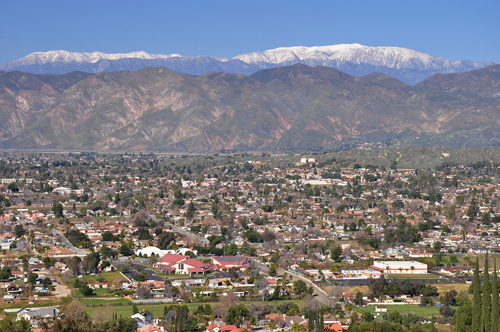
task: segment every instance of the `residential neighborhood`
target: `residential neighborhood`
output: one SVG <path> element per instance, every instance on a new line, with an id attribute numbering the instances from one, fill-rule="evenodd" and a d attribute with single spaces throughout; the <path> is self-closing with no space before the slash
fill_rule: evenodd
<path id="1" fill-rule="evenodd" d="M 315 155 L 297 155 L 294 163 L 280 165 L 279 158 L 265 155 L 185 156 L 142 154 L 4 154 L 0 155 L 1 194 L 0 199 L 0 307 L 35 330 L 43 327 L 44 320 L 57 319 L 62 315 L 86 315 L 97 322 L 129 318 L 135 331 L 262 331 L 327 329 L 333 331 L 345 331 L 352 325 L 374 321 L 399 322 L 395 315 L 409 315 L 407 326 L 436 324 L 439 329 L 456 325 L 457 298 L 468 296 L 475 273 L 497 273 L 495 259 L 500 251 L 499 164 L 487 162 L 467 165 L 444 164 L 433 169 L 400 169 L 395 162 L 388 167 L 333 160 L 320 163 Z"/>

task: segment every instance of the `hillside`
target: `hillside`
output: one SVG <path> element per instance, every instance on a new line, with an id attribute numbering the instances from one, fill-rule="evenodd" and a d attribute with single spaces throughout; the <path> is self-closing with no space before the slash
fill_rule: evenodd
<path id="1" fill-rule="evenodd" d="M 147 68 L 142 70 L 92 74 L 74 72 L 63 75 L 38 75 L 15 72 L 0 72 L 0 148 L 10 149 L 107 150 L 141 150 L 191 152 L 195 153 L 227 151 L 289 151 L 350 149 L 366 142 L 382 142 L 389 141 L 406 142 L 406 146 L 444 146 L 452 148 L 499 146 L 500 120 L 500 89 L 499 64 L 471 72 L 456 74 L 436 75 L 413 87 L 387 75 L 374 73 L 358 78 L 329 67 L 311 67 L 300 65 L 264 70 L 249 76 L 216 72 L 195 76 L 177 73 L 165 68 Z"/>

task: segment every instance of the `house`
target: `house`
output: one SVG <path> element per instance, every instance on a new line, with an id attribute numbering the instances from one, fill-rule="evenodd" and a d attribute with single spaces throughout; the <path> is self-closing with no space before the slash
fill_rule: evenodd
<path id="1" fill-rule="evenodd" d="M 157 326 L 150 324 L 148 324 L 144 326 L 138 328 L 137 332 L 163 332 L 163 329 Z"/>
<path id="2" fill-rule="evenodd" d="M 410 253 L 409 256 L 411 258 L 429 258 L 433 257 L 433 253 Z"/>
<path id="3" fill-rule="evenodd" d="M 154 319 L 154 315 L 151 312 L 144 310 L 143 311 L 132 315 L 131 317 L 132 319 L 136 319 L 147 323 L 152 324 Z"/>
<path id="4" fill-rule="evenodd" d="M 0 250 L 10 250 L 11 248 L 11 242 L 0 242 Z"/>
<path id="5" fill-rule="evenodd" d="M 190 256 L 185 255 L 167 254 L 161 259 L 162 260 L 153 264 L 161 268 L 163 272 L 172 273 L 176 272 L 175 271 L 175 267 L 177 263 L 181 262 L 190 258 Z"/>
<path id="6" fill-rule="evenodd" d="M 383 312 L 387 312 L 387 306 L 380 305 L 376 305 L 378 306 L 375 306 L 375 312 L 379 312 L 377 313 Z"/>
<path id="7" fill-rule="evenodd" d="M 327 331 L 343 332 L 348 330 L 349 326 L 350 325 L 342 325 L 339 323 L 330 323 L 324 325 L 324 330 Z"/>
<path id="8" fill-rule="evenodd" d="M 214 266 L 215 267 L 220 270 L 225 268 L 228 269 L 243 269 L 250 268 L 250 265 L 248 261 L 248 257 L 246 256 L 214 256 L 216 257 L 212 257 L 212 262 Z"/>
<path id="9" fill-rule="evenodd" d="M 28 321 L 32 327 L 38 327 L 38 319 L 43 318 L 52 318 L 56 317 L 60 310 L 56 308 L 40 308 L 36 309 L 32 308 L 22 308 L 17 314 L 17 321 L 23 318 Z"/>
<path id="10" fill-rule="evenodd" d="M 178 274 L 191 274 L 189 275 L 198 274 L 203 274 L 208 273 L 212 271 L 212 267 L 201 262 L 196 259 L 192 258 L 190 259 L 184 260 L 179 262 L 175 264 L 175 273 Z"/>
<path id="11" fill-rule="evenodd" d="M 304 326 L 307 326 L 308 320 L 300 316 L 291 316 L 284 314 L 269 314 L 264 317 L 269 320 L 274 320 L 274 321 L 278 327 L 285 328 L 290 328 L 295 323 L 297 323 Z"/>
<path id="12" fill-rule="evenodd" d="M 13 284 L 9 284 L 6 289 L 8 294 L 13 295 L 18 295 L 22 293 L 22 289 L 21 289 L 17 286 Z"/>
<path id="13" fill-rule="evenodd" d="M 58 187 L 53 189 L 53 192 L 58 193 L 64 195 L 76 194 L 76 195 L 80 196 L 84 194 L 84 190 L 82 189 L 73 189 L 65 187 Z"/>

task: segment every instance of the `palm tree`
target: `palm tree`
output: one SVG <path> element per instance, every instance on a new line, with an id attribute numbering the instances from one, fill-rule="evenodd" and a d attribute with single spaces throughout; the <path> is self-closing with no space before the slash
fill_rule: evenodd
<path id="1" fill-rule="evenodd" d="M 412 271 L 412 273 L 414 273 L 415 267 L 413 266 L 410 267 Z"/>

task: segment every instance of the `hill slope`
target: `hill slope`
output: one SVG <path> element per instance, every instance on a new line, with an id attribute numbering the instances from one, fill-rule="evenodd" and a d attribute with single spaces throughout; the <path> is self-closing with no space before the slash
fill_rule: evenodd
<path id="1" fill-rule="evenodd" d="M 165 68 L 148 68 L 137 71 L 102 72 L 97 74 L 71 73 L 59 76 L 26 74 L 17 72 L 0 73 L 0 148 L 41 149 L 143 150 L 197 152 L 272 150 L 349 149 L 361 143 L 393 139 L 406 140 L 417 146 L 441 145 L 454 148 L 500 146 L 499 64 L 472 72 L 434 76 L 416 86 L 411 86 L 384 74 L 372 74 L 358 78 L 329 67 L 308 67 L 303 64 L 260 71 L 250 76 L 218 72 L 195 76 L 177 73 Z"/>

